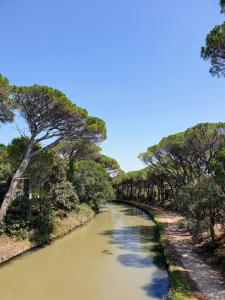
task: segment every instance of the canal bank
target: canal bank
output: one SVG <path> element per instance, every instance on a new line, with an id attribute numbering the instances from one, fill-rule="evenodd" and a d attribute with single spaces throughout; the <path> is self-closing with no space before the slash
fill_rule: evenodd
<path id="1" fill-rule="evenodd" d="M 32 299 L 33 300 L 46 299 L 50 300 L 73 299 L 97 300 L 102 299 L 110 300 L 123 299 L 136 300 L 161 299 L 168 294 L 168 275 L 165 267 L 162 263 L 161 255 L 156 237 L 156 227 L 153 221 L 142 210 L 126 205 L 110 204 L 105 207 L 93 220 L 79 230 L 75 230 L 61 239 L 56 240 L 49 246 L 19 257 L 10 263 L 3 265 L 0 269 L 0 280 L 1 300 L 11 299 L 24 300 Z"/>
<path id="2" fill-rule="evenodd" d="M 34 242 L 33 243 L 29 237 L 32 233 L 29 234 L 28 238 L 20 240 L 15 237 L 9 237 L 4 234 L 0 235 L 0 265 L 21 255 L 36 248 L 49 243 L 54 240 L 62 237 L 74 230 L 84 225 L 90 221 L 94 217 L 95 213 L 91 208 L 86 205 L 80 207 L 79 212 L 74 212 L 68 213 L 67 217 L 61 218 L 56 218 L 55 223 L 54 221 L 53 231 L 49 237 L 48 243 L 45 240 Z"/>

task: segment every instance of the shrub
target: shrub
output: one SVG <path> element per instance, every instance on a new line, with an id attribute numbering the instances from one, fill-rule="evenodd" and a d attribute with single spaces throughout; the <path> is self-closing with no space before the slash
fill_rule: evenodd
<path id="1" fill-rule="evenodd" d="M 23 196 L 18 196 L 12 203 L 10 206 L 4 219 L 4 229 L 6 233 L 7 234 L 11 236 L 16 236 L 19 238 L 26 238 L 28 229 L 29 229 L 31 213 L 31 203 L 27 197 Z"/>
<path id="2" fill-rule="evenodd" d="M 34 230 L 34 234 L 32 238 L 34 241 L 38 243 L 38 242 L 47 241 L 49 240 L 50 233 L 51 233 L 53 229 L 54 213 L 52 204 L 49 201 L 46 197 L 44 197 L 37 199 L 37 198 L 33 200 L 33 206 L 36 208 L 32 210 L 31 226 Z"/>
<path id="3" fill-rule="evenodd" d="M 10 226 L 8 226 L 7 231 L 8 235 L 17 237 L 17 239 L 26 239 L 28 234 L 28 232 L 27 228 L 24 227 L 24 229 L 21 225 L 21 221 L 20 223 L 15 223 Z"/>
<path id="4" fill-rule="evenodd" d="M 93 217 L 94 212 L 89 205 L 88 205 L 84 203 L 83 203 L 79 205 L 79 213 L 80 215 L 89 219 L 92 215 Z"/>
<path id="5" fill-rule="evenodd" d="M 68 212 L 77 209 L 78 203 L 79 203 L 79 199 L 72 184 L 68 181 L 63 181 L 61 182 L 56 184 L 51 187 L 48 198 L 51 202 L 53 206 L 54 210 L 59 211 L 59 213 Z"/>

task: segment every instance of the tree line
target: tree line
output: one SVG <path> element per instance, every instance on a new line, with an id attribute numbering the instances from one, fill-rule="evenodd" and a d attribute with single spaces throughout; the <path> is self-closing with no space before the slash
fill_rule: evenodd
<path id="1" fill-rule="evenodd" d="M 12 86 L 6 77 L 0 74 L 0 123 L 4 131 L 4 125 L 19 117 L 20 123 L 25 124 L 26 128 L 18 128 L 20 135 L 7 145 L 0 144 L 0 232 L 25 238 L 31 230 L 35 230 L 41 237 L 50 235 L 55 217 L 64 218 L 68 213 L 79 210 L 84 203 L 97 212 L 100 204 L 112 199 L 114 195 L 111 176 L 117 174 L 120 168 L 115 160 L 102 154 L 99 144 L 106 139 L 106 128 L 103 120 L 89 115 L 86 110 L 76 105 L 71 101 L 60 91 L 50 87 L 37 85 L 29 86 Z"/>
<path id="2" fill-rule="evenodd" d="M 139 158 L 148 166 L 142 170 L 120 174 L 113 179 L 116 192 L 117 198 L 121 198 L 137 200 L 145 200 L 150 203 L 154 203 L 162 207 L 168 207 L 181 213 L 186 216 L 188 228 L 192 233 L 195 239 L 200 242 L 209 241 L 214 245 L 216 236 L 216 229 L 223 230 L 225 223 L 225 123 L 203 123 L 195 126 L 184 131 L 164 138 L 156 145 L 151 146 L 144 152 L 139 155 Z"/>

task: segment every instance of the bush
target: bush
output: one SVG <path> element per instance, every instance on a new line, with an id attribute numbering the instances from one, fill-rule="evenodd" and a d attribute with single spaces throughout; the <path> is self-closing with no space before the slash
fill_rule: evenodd
<path id="1" fill-rule="evenodd" d="M 21 223 L 15 223 L 10 226 L 8 226 L 7 231 L 8 235 L 17 237 L 17 239 L 26 239 L 28 234 L 28 232 L 27 228 L 21 226 Z"/>
<path id="2" fill-rule="evenodd" d="M 63 181 L 61 182 L 56 184 L 52 186 L 48 197 L 52 204 L 54 209 L 55 210 L 59 212 L 59 214 L 63 214 L 63 212 L 69 212 L 73 210 L 77 209 L 78 203 L 79 203 L 79 199 L 72 184 L 68 181 Z"/>
<path id="3" fill-rule="evenodd" d="M 34 230 L 34 234 L 32 238 L 35 242 L 49 241 L 50 232 L 51 233 L 53 229 L 54 213 L 52 204 L 51 204 L 47 198 L 43 197 L 44 198 L 34 199 L 33 202 L 33 206 L 36 208 L 32 210 L 31 226 Z"/>
<path id="4" fill-rule="evenodd" d="M 11 236 L 16 236 L 19 238 L 26 238 L 30 223 L 31 211 L 31 203 L 27 197 L 23 196 L 18 196 L 12 203 L 10 206 L 4 219 L 4 229 L 6 233 L 7 234 Z"/>
<path id="5" fill-rule="evenodd" d="M 89 219 L 92 215 L 93 217 L 94 212 L 89 205 L 88 205 L 84 203 L 83 203 L 79 205 L 79 213 L 80 215 Z"/>

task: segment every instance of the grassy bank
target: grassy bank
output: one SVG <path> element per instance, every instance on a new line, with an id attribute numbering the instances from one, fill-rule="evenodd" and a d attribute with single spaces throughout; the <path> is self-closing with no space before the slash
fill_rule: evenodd
<path id="1" fill-rule="evenodd" d="M 83 225 L 92 219 L 95 213 L 88 205 L 82 204 L 78 212 L 72 212 L 67 215 L 67 217 L 62 219 L 58 218 L 55 219 L 53 227 L 53 231 L 49 238 L 49 242 L 55 239 L 63 236 L 67 234 L 71 231 L 78 227 Z M 23 240 L 19 240 L 14 237 L 9 237 L 4 234 L 0 235 L 0 264 L 5 262 L 23 253 L 43 244 L 47 241 L 40 241 L 35 243 L 30 241 L 29 237 Z M 32 233 L 29 234 L 32 235 Z"/>
<path id="2" fill-rule="evenodd" d="M 166 261 L 169 277 L 170 286 L 169 295 L 169 299 L 174 300 L 188 300 L 186 299 L 193 300 L 202 299 L 193 283 L 190 279 L 187 272 L 183 267 L 183 266 L 175 252 L 166 234 L 166 225 L 161 222 L 160 216 L 155 210 L 151 208 L 147 205 L 133 201 L 118 201 L 120 202 L 132 205 L 136 207 L 140 208 L 146 212 L 153 220 L 156 224 L 157 227 L 159 240 L 162 251 Z"/>

